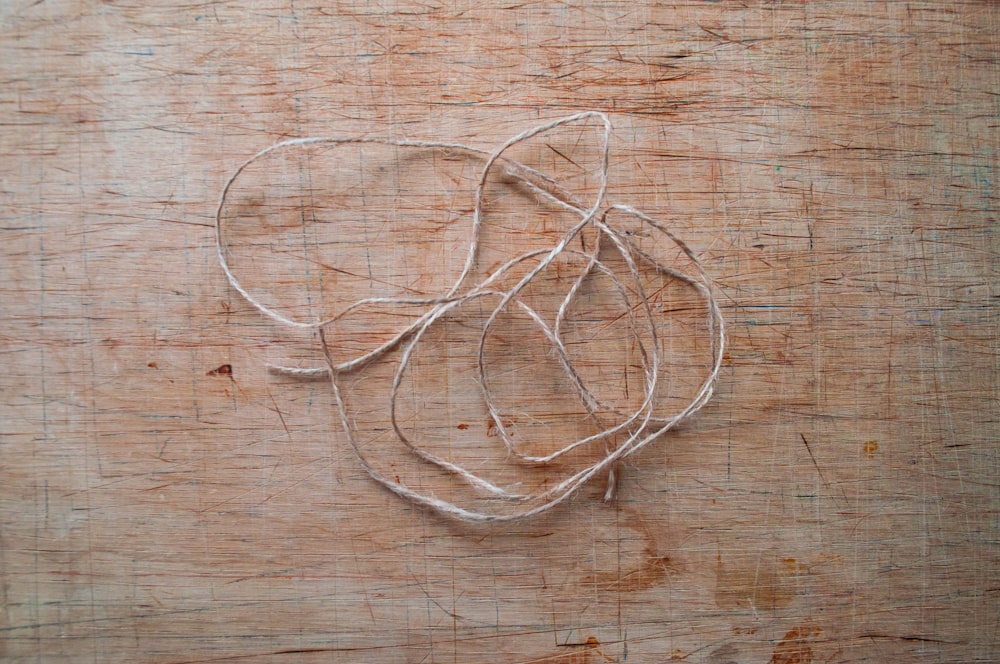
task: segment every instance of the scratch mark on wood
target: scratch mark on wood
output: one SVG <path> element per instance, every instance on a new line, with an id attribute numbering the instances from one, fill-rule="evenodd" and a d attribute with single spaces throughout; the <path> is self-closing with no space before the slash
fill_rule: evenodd
<path id="1" fill-rule="evenodd" d="M 806 438 L 800 431 L 799 435 L 806 448 L 810 458 L 820 478 L 824 485 L 828 485 L 828 484 Z"/>

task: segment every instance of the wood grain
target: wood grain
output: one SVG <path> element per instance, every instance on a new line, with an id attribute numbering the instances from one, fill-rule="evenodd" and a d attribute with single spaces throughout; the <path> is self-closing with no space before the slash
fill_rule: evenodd
<path id="1" fill-rule="evenodd" d="M 15 0 L 0 7 L 0 225 L 3 240 L 0 405 L 0 657 L 3 661 L 572 662 L 755 662 L 990 661 L 1000 652 L 998 608 L 998 267 L 997 212 L 1000 7 L 990 2 L 535 3 L 296 2 L 161 3 Z M 627 463 L 616 502 L 603 504 L 597 484 L 549 515 L 515 526 L 466 529 L 410 507 L 370 483 L 346 444 L 325 385 L 268 377 L 264 362 L 316 359 L 315 342 L 268 324 L 229 289 L 215 259 L 211 218 L 224 178 L 246 157 L 282 138 L 338 134 L 459 141 L 487 148 L 543 120 L 586 109 L 606 110 L 615 124 L 611 195 L 670 222 L 717 280 L 732 335 L 718 395 L 695 419 Z M 460 192 L 468 164 L 421 163 L 364 192 L 382 200 L 347 203 L 329 181 L 311 185 L 318 196 L 418 224 L 391 263 L 376 252 L 373 269 L 397 287 L 435 289 L 462 237 L 457 225 L 429 244 L 420 234 L 458 202 L 430 194 L 450 177 Z M 247 228 L 240 255 L 260 285 L 298 297 L 300 310 L 338 304 L 318 297 L 347 276 L 303 268 L 303 255 L 271 251 L 282 232 L 279 214 L 274 227 Z M 437 445 L 484 439 L 486 422 L 442 419 L 475 408 L 444 330 L 412 386 L 446 398 L 422 402 Z M 499 255 L 522 248 L 552 229 L 497 234 L 489 247 Z M 352 387 L 360 404 L 379 392 L 380 368 Z M 374 312 L 342 332 L 349 339 L 381 329 Z M 612 347 L 591 365 L 598 376 L 616 366 Z M 506 397 L 520 399 L 529 384 L 513 380 Z M 373 279 L 352 277 L 352 287 L 379 288 Z M 680 385 L 698 367 L 678 367 Z"/>

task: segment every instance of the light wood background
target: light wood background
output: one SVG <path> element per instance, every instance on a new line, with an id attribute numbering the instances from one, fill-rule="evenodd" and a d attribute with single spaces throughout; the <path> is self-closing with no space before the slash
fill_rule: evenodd
<path id="1" fill-rule="evenodd" d="M 0 304 L 0 657 L 3 661 L 184 662 L 772 662 L 992 661 L 999 657 L 998 242 L 996 231 L 1000 105 L 1000 6 L 989 2 L 455 2 L 178 2 L 11 0 L 0 7 Z M 521 524 L 468 529 L 409 506 L 371 483 L 340 432 L 328 386 L 267 376 L 265 361 L 316 362 L 314 341 L 265 322 L 229 288 L 214 256 L 213 213 L 224 179 L 246 157 L 282 138 L 342 134 L 459 141 L 487 149 L 533 124 L 585 109 L 606 110 L 614 123 L 611 196 L 660 217 L 689 242 L 717 284 L 731 334 L 717 397 L 694 419 L 627 462 L 617 502 L 605 504 L 597 483 L 554 512 Z M 364 158 L 386 167 L 380 184 L 363 185 L 358 153 L 316 155 L 310 188 L 359 232 L 397 219 L 425 232 L 443 210 L 462 210 L 475 163 L 410 161 L 375 151 Z M 348 290 L 385 282 L 339 276 L 314 261 L 361 260 L 357 241 L 338 248 L 312 237 L 309 257 L 281 249 L 284 181 L 262 167 L 237 195 L 235 260 L 267 297 L 292 297 L 298 312 L 336 305 Z M 412 421 L 435 423 L 435 445 L 489 435 L 485 422 L 448 420 L 475 407 L 470 390 L 448 387 L 468 357 L 446 334 L 429 342 Z M 439 238 L 388 237 L 365 259 L 396 288 L 434 289 L 456 264 L 461 225 L 447 224 Z M 544 233 L 504 225 L 489 251 L 521 251 Z M 378 402 L 386 379 L 375 369 L 351 388 L 357 403 Z M 344 345 L 385 328 L 375 311 L 343 331 Z M 697 353 L 697 324 L 679 321 L 677 347 Z M 704 357 L 674 372 L 680 387 L 698 373 Z M 574 173 L 539 142 L 534 157 Z M 373 201 L 339 195 L 345 178 Z M 267 209 L 248 226 L 257 188 Z M 528 388 L 509 379 L 509 398 Z M 385 426 L 372 408 L 365 426 Z"/>

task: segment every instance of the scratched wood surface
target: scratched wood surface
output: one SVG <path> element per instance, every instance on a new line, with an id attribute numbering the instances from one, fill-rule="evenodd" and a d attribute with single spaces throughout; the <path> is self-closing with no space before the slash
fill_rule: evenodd
<path id="1" fill-rule="evenodd" d="M 992 661 L 1000 655 L 998 478 L 998 243 L 996 230 L 1000 101 L 1000 6 L 987 2 L 541 3 L 287 2 L 140 3 L 11 0 L 0 9 L 0 171 L 3 291 L 0 324 L 0 661 L 550 662 L 773 662 Z M 716 282 L 731 334 L 716 398 L 696 417 L 624 464 L 617 501 L 604 503 L 600 481 L 550 513 L 517 525 L 466 528 L 407 505 L 366 478 L 340 429 L 329 385 L 267 375 L 265 362 L 317 363 L 316 340 L 269 323 L 230 289 L 216 261 L 212 223 L 220 188 L 239 162 L 280 139 L 327 134 L 456 141 L 487 149 L 541 121 L 588 109 L 608 111 L 614 124 L 609 195 L 660 218 L 688 242 Z M 461 267 L 478 156 L 371 148 L 278 155 L 242 177 L 228 209 L 234 263 L 261 297 L 303 317 L 338 310 L 361 295 L 440 291 Z M 436 450 L 484 453 L 497 443 L 476 399 L 466 312 L 428 337 L 404 386 L 404 424 Z M 576 432 L 577 421 L 538 333 L 512 315 L 489 341 L 497 394 L 522 434 L 544 447 Z M 605 285 L 583 295 L 574 326 L 582 369 L 615 400 L 634 371 Z M 391 358 L 350 381 L 346 394 L 381 469 L 458 500 L 474 500 L 384 443 Z M 485 263 L 550 241 L 563 228 L 560 213 L 497 182 L 484 231 Z M 658 304 L 671 339 L 664 409 L 676 405 L 706 368 L 704 332 L 682 290 L 664 289 Z M 593 193 L 594 132 L 578 126 L 523 147 L 521 157 L 586 196 Z M 370 311 L 343 321 L 335 348 L 351 355 L 373 343 L 413 312 Z M 490 457 L 502 480 L 520 477 Z"/>

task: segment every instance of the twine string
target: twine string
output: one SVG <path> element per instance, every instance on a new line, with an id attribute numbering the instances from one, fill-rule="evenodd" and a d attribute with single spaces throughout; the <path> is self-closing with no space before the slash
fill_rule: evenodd
<path id="1" fill-rule="evenodd" d="M 214 218 L 218 261 L 231 287 L 264 316 L 284 327 L 317 332 L 326 366 L 300 368 L 268 364 L 270 373 L 303 379 L 328 378 L 342 428 L 363 469 L 376 482 L 408 502 L 467 523 L 485 523 L 524 519 L 558 506 L 596 476 L 608 474 L 606 500 L 615 496 L 618 464 L 697 412 L 711 399 L 721 366 L 726 335 L 723 317 L 710 280 L 693 251 L 664 225 L 629 205 L 606 202 L 612 124 L 603 113 L 589 111 L 551 121 L 521 132 L 490 152 L 454 142 L 395 140 L 361 137 L 327 137 L 292 139 L 267 147 L 243 162 L 225 182 Z M 267 305 L 240 282 L 230 264 L 224 211 L 234 184 L 251 165 L 267 155 L 290 148 L 313 145 L 337 145 L 362 144 L 439 149 L 460 152 L 486 159 L 476 186 L 467 253 L 459 277 L 445 292 L 427 297 L 368 297 L 359 299 L 332 316 L 310 321 L 297 320 Z M 404 431 L 398 420 L 398 399 L 411 358 L 429 329 L 464 304 L 487 298 L 497 299 L 479 333 L 475 364 L 482 401 L 510 461 L 544 467 L 576 449 L 598 443 L 604 444 L 604 456 L 543 491 L 528 493 L 495 484 L 466 467 L 436 455 Z M 513 439 L 491 387 L 486 346 L 493 325 L 513 306 L 539 329 L 572 389 L 600 431 L 566 443 L 553 452 L 542 455 L 526 454 Z M 360 444 L 337 379 L 359 371 L 401 346 L 401 353 L 388 396 L 389 419 L 396 438 L 416 458 L 442 470 L 485 497 L 516 504 L 512 511 L 492 512 L 469 508 L 415 489 L 396 478 L 389 479 L 370 462 Z M 615 297 L 624 306 L 626 324 L 641 361 L 643 389 L 641 402 L 630 412 L 600 400 L 588 386 L 574 364 L 563 337 L 565 322 L 582 289 L 595 273 L 609 281 Z M 652 305 L 641 281 L 642 267 L 693 288 L 704 301 L 711 365 L 690 402 L 670 416 L 654 414 L 657 389 L 662 377 L 660 334 Z M 476 266 L 484 220 L 484 190 L 496 168 L 541 198 L 579 217 L 553 246 L 517 254 L 476 284 L 467 283 Z M 590 206 L 578 200 L 566 187 L 549 176 L 505 156 L 510 149 L 560 126 L 597 121 L 602 129 L 596 195 Z M 414 320 L 375 348 L 339 363 L 333 359 L 327 328 L 359 309 L 371 305 L 417 305 L 427 308 Z M 562 255 L 584 263 L 560 302 L 552 325 L 522 298 L 523 291 Z M 662 262 L 639 246 L 631 233 L 611 222 L 615 215 L 625 215 L 667 238 L 694 265 L 694 276 Z M 612 251 L 626 264 L 625 276 L 619 276 L 600 256 L 605 249 Z M 590 251 L 569 248 L 585 229 L 592 229 L 596 238 Z M 517 269 L 530 264 L 529 270 L 508 289 L 497 285 Z M 637 310 L 648 325 L 638 323 Z"/>

